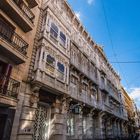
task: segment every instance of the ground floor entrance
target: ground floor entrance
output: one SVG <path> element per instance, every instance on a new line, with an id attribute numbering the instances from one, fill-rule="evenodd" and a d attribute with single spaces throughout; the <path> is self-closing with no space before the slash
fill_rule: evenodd
<path id="1" fill-rule="evenodd" d="M 40 103 L 39 102 L 38 107 L 35 114 L 35 118 L 34 131 L 34 135 L 33 140 L 47 140 L 49 139 L 50 123 L 50 119 L 51 109 L 44 103 Z"/>
<path id="2" fill-rule="evenodd" d="M 6 107 L 0 107 L 0 140 L 10 140 L 11 131 L 14 117 L 15 111 L 16 110 Z"/>

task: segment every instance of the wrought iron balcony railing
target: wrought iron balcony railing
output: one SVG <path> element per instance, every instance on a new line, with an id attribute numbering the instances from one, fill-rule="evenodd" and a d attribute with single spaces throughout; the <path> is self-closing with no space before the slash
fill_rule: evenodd
<path id="1" fill-rule="evenodd" d="M 33 18 L 34 20 L 35 16 L 30 9 L 23 1 L 19 0 L 13 0 L 14 2 L 22 11 L 28 18 L 33 24 Z"/>
<path id="2" fill-rule="evenodd" d="M 3 75 L 0 75 L 0 94 L 7 96 L 14 97 L 12 98 L 17 98 L 18 92 L 19 92 L 20 82 L 17 81 L 11 78 L 10 77 L 7 81 L 7 77 Z"/>
<path id="3" fill-rule="evenodd" d="M 7 26 L 7 24 L 5 24 L 1 19 L 0 21 L 0 37 L 1 37 L 5 40 L 15 49 L 21 53 L 26 56 L 27 52 L 28 44 L 16 33 Z"/>

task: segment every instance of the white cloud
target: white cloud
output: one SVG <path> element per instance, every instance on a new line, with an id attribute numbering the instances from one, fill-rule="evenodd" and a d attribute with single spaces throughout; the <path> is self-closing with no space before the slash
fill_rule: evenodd
<path id="1" fill-rule="evenodd" d="M 140 99 L 140 87 L 135 87 L 137 88 L 131 88 L 131 91 L 130 96 L 134 99 Z"/>
<path id="2" fill-rule="evenodd" d="M 82 12 L 78 11 L 74 13 L 76 14 L 76 15 L 79 20 L 81 19 L 81 13 Z"/>
<path id="3" fill-rule="evenodd" d="M 135 87 L 137 88 L 133 88 L 129 89 L 131 90 L 130 94 L 129 94 L 131 98 L 133 98 L 138 107 L 140 108 L 140 87 Z"/>
<path id="4" fill-rule="evenodd" d="M 87 3 L 90 5 L 95 1 L 93 0 L 87 0 Z"/>

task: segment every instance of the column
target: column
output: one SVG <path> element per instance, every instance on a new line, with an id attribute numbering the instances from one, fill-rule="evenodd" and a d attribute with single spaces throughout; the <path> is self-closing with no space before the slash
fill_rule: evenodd
<path id="1" fill-rule="evenodd" d="M 21 112 L 20 121 L 18 133 L 17 140 L 32 140 L 32 138 L 34 131 L 34 124 L 35 116 L 35 112 L 37 108 L 37 104 L 39 99 L 39 91 L 40 87 L 36 86 L 32 87 L 31 88 L 29 84 L 26 89 L 26 93 L 25 94 L 22 108 Z"/>
<path id="2" fill-rule="evenodd" d="M 22 112 L 22 108 L 24 100 L 25 92 L 26 84 L 22 83 L 21 82 L 21 87 L 20 91 L 18 95 L 18 103 L 16 109 L 15 115 L 13 123 L 13 125 L 11 133 L 11 140 L 17 140 L 18 127 L 19 127 L 20 120 L 20 116 Z"/>
<path id="3" fill-rule="evenodd" d="M 50 140 L 66 140 L 67 130 L 67 114 L 66 99 L 64 98 L 60 98 L 62 99 L 56 99 L 55 103 L 54 103 L 52 111 L 51 116 L 54 116 L 51 118 L 51 122 L 52 122 L 50 131 L 51 133 Z"/>
<path id="4" fill-rule="evenodd" d="M 95 119 L 95 127 L 96 125 L 95 132 L 96 132 L 94 137 L 96 138 L 94 139 L 102 139 L 103 137 L 103 117 L 104 113 L 103 112 L 99 112 Z"/>

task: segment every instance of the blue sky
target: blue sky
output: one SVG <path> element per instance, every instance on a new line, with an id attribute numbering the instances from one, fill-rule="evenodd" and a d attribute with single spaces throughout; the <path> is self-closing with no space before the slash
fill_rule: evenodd
<path id="1" fill-rule="evenodd" d="M 95 42 L 100 45 L 104 46 L 104 50 L 106 54 L 106 55 L 110 62 L 119 61 L 140 61 L 140 7 L 139 9 L 140 4 L 140 0 L 68 0 L 69 4 L 71 5 L 73 9 L 92 37 Z M 140 69 L 140 63 L 137 63 L 133 64 L 112 64 L 115 69 L 120 75 L 122 80 L 122 84 L 129 93 L 132 98 L 133 96 L 133 98 L 139 107 L 140 109 Z M 113 43 L 113 49 L 112 46 L 111 39 Z M 110 31 L 110 35 L 108 31 L 108 29 Z M 107 23 L 108 25 L 109 28 L 107 28 Z M 116 57 L 114 55 L 115 53 Z"/>

